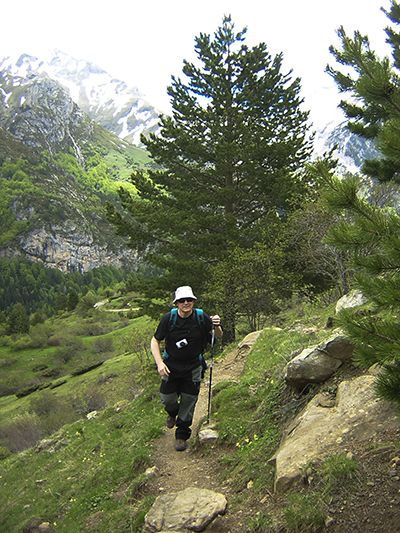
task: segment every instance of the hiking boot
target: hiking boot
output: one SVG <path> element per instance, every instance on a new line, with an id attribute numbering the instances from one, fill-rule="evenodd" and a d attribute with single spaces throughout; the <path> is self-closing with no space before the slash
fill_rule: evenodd
<path id="1" fill-rule="evenodd" d="M 176 439 L 175 446 L 175 450 L 178 451 L 185 451 L 187 447 L 187 442 L 184 440 L 180 439 Z"/>
<path id="2" fill-rule="evenodd" d="M 172 429 L 175 425 L 176 421 L 176 417 L 169 415 L 168 414 L 166 424 L 169 429 Z"/>

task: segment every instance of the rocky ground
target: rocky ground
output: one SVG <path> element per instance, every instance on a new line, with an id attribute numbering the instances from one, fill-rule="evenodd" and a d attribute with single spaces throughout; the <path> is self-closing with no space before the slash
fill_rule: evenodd
<path id="1" fill-rule="evenodd" d="M 366 440 L 347 443 L 346 448 L 354 457 L 357 461 L 359 466 L 356 477 L 348 491 L 341 489 L 333 499 L 328 509 L 327 532 L 332 533 L 341 533 L 345 532 L 358 533 L 393 533 L 400 532 L 400 449 L 397 445 L 400 439 L 400 429 L 394 429 L 385 431 Z"/>
<path id="2" fill-rule="evenodd" d="M 393 533 L 400 532 L 400 449 L 397 445 L 400 437 L 400 429 L 383 432 L 372 436 L 368 440 L 348 442 L 339 450 L 353 456 L 360 466 L 349 484 L 339 485 L 328 504 L 326 525 L 320 530 L 329 533 Z M 166 428 L 164 436 L 159 440 L 156 461 L 157 473 L 148 486 L 148 490 L 155 495 L 180 491 L 188 487 L 204 488 L 224 494 L 228 502 L 227 512 L 208 526 L 207 532 L 222 533 L 242 533 L 249 531 L 256 533 L 258 529 L 250 530 L 246 524 L 261 511 L 278 517 L 287 499 L 268 492 L 261 496 L 255 495 L 251 498 L 246 498 L 247 504 L 243 506 L 232 505 L 238 495 L 233 492 L 229 481 L 221 481 L 222 467 L 220 458 L 230 452 L 220 446 L 209 444 L 205 447 L 199 446 L 195 437 L 201 421 L 207 416 L 208 398 L 208 382 L 203 384 L 196 411 L 191 444 L 185 452 L 176 452 L 174 448 L 174 431 Z M 222 359 L 214 362 L 213 375 L 213 383 L 239 378 L 246 359 L 247 352 L 235 350 Z M 285 526 L 276 524 L 275 531 L 281 533 L 287 532 Z M 298 490 L 309 491 L 310 487 L 304 486 Z"/>

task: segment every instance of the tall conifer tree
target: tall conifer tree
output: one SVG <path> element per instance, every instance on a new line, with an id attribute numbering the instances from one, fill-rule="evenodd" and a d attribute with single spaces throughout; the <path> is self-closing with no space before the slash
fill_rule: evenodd
<path id="1" fill-rule="evenodd" d="M 236 33 L 230 17 L 225 17 L 213 38 L 203 33 L 194 41 L 198 60 L 197 65 L 184 61 L 183 71 L 188 83 L 174 77 L 168 90 L 173 108 L 172 116 L 161 116 L 161 133 L 141 138 L 158 167 L 146 173 L 137 171 L 131 176 L 138 193 L 136 198 L 122 188 L 119 193 L 122 206 L 130 215 L 122 214 L 112 205 L 108 206 L 107 215 L 119 234 L 128 238 L 129 245 L 145 253 L 144 260 L 166 272 L 141 289 L 149 296 L 169 296 L 178 284 L 190 284 L 201 295 L 211 270 L 234 247 L 249 249 L 261 238 L 260 225 L 268 214 L 287 211 L 307 187 L 300 170 L 310 151 L 307 121 L 308 113 L 301 109 L 300 79 L 291 80 L 291 72 L 282 75 L 282 54 L 271 57 L 264 42 L 250 49 L 244 44 L 246 30 Z"/>
<path id="2" fill-rule="evenodd" d="M 352 253 L 355 272 L 354 286 L 360 289 L 368 300 L 367 308 L 363 310 L 345 310 L 340 313 L 339 321 L 356 347 L 356 358 L 367 367 L 377 364 L 383 368 L 377 382 L 377 389 L 380 396 L 400 403 L 400 220 L 398 202 L 398 184 L 392 205 L 379 207 L 368 201 L 365 188 L 360 190 L 359 181 L 355 176 L 341 181 L 321 165 L 317 165 L 315 171 L 323 176 L 328 184 L 328 200 L 330 207 L 339 211 L 345 209 L 353 216 L 353 223 L 347 224 L 343 223 L 330 234 L 330 243 Z M 352 98 L 341 104 L 349 120 L 348 125 L 352 131 L 375 140 L 382 153 L 382 158 L 365 162 L 363 172 L 376 181 L 398 183 L 400 174 L 400 56 L 399 52 L 400 34 L 391 28 L 387 28 L 388 41 L 393 47 L 393 65 L 388 58 L 380 60 L 370 48 L 368 38 L 356 31 L 352 40 L 341 27 L 338 32 L 342 45 L 341 49 L 330 48 L 338 63 L 342 65 L 338 70 L 327 68 L 336 81 L 340 90 Z M 390 11 L 386 13 L 393 23 L 400 24 L 400 5 L 393 1 Z"/>

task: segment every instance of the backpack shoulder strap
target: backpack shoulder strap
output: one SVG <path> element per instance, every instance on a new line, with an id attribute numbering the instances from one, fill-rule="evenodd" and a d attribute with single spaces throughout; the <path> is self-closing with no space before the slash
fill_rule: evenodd
<path id="1" fill-rule="evenodd" d="M 198 323 L 201 328 L 203 328 L 205 323 L 204 318 L 203 310 L 201 309 L 195 309 L 196 318 Z"/>
<path id="2" fill-rule="evenodd" d="M 168 327 L 169 331 L 173 331 L 172 330 L 175 326 L 177 319 L 177 308 L 173 308 L 170 313 L 170 315 Z"/>
<path id="3" fill-rule="evenodd" d="M 177 319 L 178 309 L 177 308 L 173 308 L 170 313 L 170 316 L 168 326 L 169 331 L 172 331 L 176 324 Z M 202 309 L 194 309 L 196 319 L 201 329 L 203 329 L 205 323 L 203 311 Z"/>

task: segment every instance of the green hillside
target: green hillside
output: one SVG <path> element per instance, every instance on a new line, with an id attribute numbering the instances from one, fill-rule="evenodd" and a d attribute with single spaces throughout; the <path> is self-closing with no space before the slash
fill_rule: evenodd
<path id="1" fill-rule="evenodd" d="M 47 342 L 39 347 L 21 345 L 4 336 L 0 354 L 2 379 L 20 383 L 21 391 L 0 398 L 1 419 L 0 424 L 0 477 L 3 488 L 0 498 L 0 531 L 23 532 L 36 521 L 48 522 L 50 531 L 122 531 L 139 532 L 145 515 L 155 498 L 150 489 L 150 478 L 144 475 L 157 448 L 157 438 L 163 434 L 165 415 L 158 398 L 159 379 L 149 349 L 149 342 L 156 323 L 144 318 L 128 319 L 127 297 L 105 301 L 103 305 L 84 316 L 76 312 L 64 314 L 31 330 L 29 337 L 32 341 L 40 331 L 46 330 Z M 279 377 L 280 369 L 293 350 L 310 340 L 303 335 L 276 330 L 275 334 L 263 335 L 247 362 L 245 373 L 239 383 L 221 383 L 214 388 L 213 415 L 218 421 L 221 437 L 221 480 L 228 475 L 238 489 L 257 471 L 258 475 L 254 488 L 260 499 L 272 486 L 272 469 L 263 463 L 279 442 L 279 419 L 273 414 L 280 399 L 282 383 Z M 79 344 L 75 352 L 62 350 L 74 330 Z M 29 394 L 29 387 L 40 382 L 41 386 Z M 89 527 L 95 514 L 98 518 L 95 525 Z M 325 320 L 325 313 L 319 320 Z"/>

